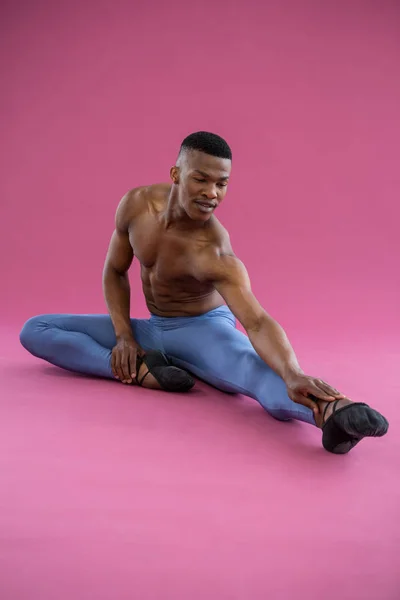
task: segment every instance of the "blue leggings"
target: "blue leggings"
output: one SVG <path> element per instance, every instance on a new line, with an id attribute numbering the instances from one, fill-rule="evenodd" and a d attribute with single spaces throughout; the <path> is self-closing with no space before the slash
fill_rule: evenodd
<path id="1" fill-rule="evenodd" d="M 316 425 L 311 410 L 290 400 L 283 381 L 257 354 L 247 336 L 237 329 L 235 317 L 227 306 L 222 306 L 200 316 L 164 318 L 152 315 L 149 319 L 131 319 L 133 333 L 136 341 L 145 350 L 158 349 L 167 354 L 175 365 L 189 371 L 200 379 L 225 392 L 244 394 L 258 401 L 270 415 L 279 420 L 295 419 Z M 32 317 L 25 324 L 20 334 L 20 342 L 30 353 L 64 369 L 94 376 L 114 379 L 111 367 L 111 351 L 117 341 L 110 317 L 106 315 L 86 315 L 50 314 Z"/>

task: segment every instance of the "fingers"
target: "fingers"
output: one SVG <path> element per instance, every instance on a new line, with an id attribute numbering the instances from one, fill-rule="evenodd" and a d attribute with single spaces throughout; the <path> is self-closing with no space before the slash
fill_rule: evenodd
<path id="1" fill-rule="evenodd" d="M 121 364 L 121 370 L 123 375 L 122 379 L 123 383 L 130 383 L 132 382 L 130 362 L 130 354 L 128 351 L 124 351 L 122 355 Z"/>
<path id="2" fill-rule="evenodd" d="M 115 377 L 121 381 L 123 381 L 124 377 L 123 376 L 123 372 L 121 368 L 121 358 L 120 353 L 116 352 L 112 355 L 114 356 L 114 371 Z"/>
<path id="3" fill-rule="evenodd" d="M 114 377 L 124 383 L 131 383 L 137 374 L 136 371 L 137 358 L 138 352 L 143 353 L 140 348 L 131 345 L 123 347 L 114 347 L 111 357 L 111 367 Z"/>
<path id="4" fill-rule="evenodd" d="M 307 407 L 313 411 L 314 415 L 318 415 L 319 413 L 319 408 L 317 403 L 310 398 L 299 393 L 295 393 L 290 396 L 293 401 L 297 403 L 301 404 Z"/>
<path id="5" fill-rule="evenodd" d="M 333 395 L 330 391 L 326 391 L 319 386 L 314 382 L 310 382 L 306 389 L 306 394 L 313 396 L 319 400 L 330 402 L 336 400 L 337 396 Z M 329 390 L 329 385 L 328 388 Z"/>
<path id="6" fill-rule="evenodd" d="M 345 398 L 345 395 L 341 393 L 336 389 L 331 386 L 322 380 L 318 379 L 313 382 L 323 391 L 329 395 L 333 396 L 336 399 L 340 399 Z"/>
<path id="7" fill-rule="evenodd" d="M 117 351 L 113 351 L 111 361 L 111 366 L 114 377 L 124 383 L 131 383 L 132 379 L 129 373 L 129 366 L 128 361 L 125 354 Z"/>

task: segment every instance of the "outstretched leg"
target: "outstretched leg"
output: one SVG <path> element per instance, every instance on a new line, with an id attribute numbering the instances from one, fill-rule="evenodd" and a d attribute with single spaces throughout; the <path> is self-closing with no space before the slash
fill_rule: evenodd
<path id="1" fill-rule="evenodd" d="M 162 340 L 165 351 L 176 365 L 191 372 L 199 378 L 219 389 L 228 392 L 241 393 L 256 400 L 275 418 L 281 420 L 297 419 L 315 425 L 313 413 L 309 408 L 295 403 L 288 397 L 285 383 L 257 354 L 248 338 L 235 327 L 235 318 L 226 306 L 197 317 L 164 319 L 152 316 L 150 320 L 163 334 Z"/>
<path id="2" fill-rule="evenodd" d="M 163 328 L 163 343 L 166 351 L 177 365 L 192 372 L 200 378 L 222 390 L 232 392 L 239 392 L 255 399 L 275 418 L 281 420 L 297 419 L 320 427 L 323 431 L 323 444 L 325 449 L 334 453 L 346 453 L 364 437 L 380 437 L 388 431 L 388 421 L 375 410 L 362 403 L 353 403 L 347 398 L 334 403 L 318 402 L 324 415 L 316 424 L 312 410 L 294 402 L 288 397 L 285 383 L 257 354 L 247 336 L 235 328 L 235 320 L 231 312 L 225 306 L 199 317 L 173 320 L 169 322 L 159 322 L 159 326 Z"/>

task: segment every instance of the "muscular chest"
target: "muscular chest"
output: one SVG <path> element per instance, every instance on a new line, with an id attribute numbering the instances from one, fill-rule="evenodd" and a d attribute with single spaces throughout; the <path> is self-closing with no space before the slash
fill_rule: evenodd
<path id="1" fill-rule="evenodd" d="M 199 271 L 197 257 L 203 244 L 201 240 L 193 239 L 190 234 L 163 229 L 157 224 L 145 220 L 136 224 L 130 233 L 130 241 L 135 255 L 142 266 L 155 278 L 160 281 L 171 280 L 203 279 Z"/>

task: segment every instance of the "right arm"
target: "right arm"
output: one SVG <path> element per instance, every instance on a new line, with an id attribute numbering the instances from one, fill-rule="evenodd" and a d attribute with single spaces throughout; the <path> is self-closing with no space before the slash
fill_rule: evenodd
<path id="1" fill-rule="evenodd" d="M 117 339 L 123 337 L 133 337 L 130 321 L 130 287 L 128 275 L 128 271 L 132 263 L 134 255 L 129 238 L 129 209 L 130 199 L 129 194 L 121 200 L 117 210 L 115 229 L 112 235 L 105 261 L 103 272 L 103 292 L 108 309 L 114 328 Z"/>
<path id="2" fill-rule="evenodd" d="M 136 361 L 137 345 L 133 335 L 130 320 L 130 287 L 128 275 L 128 271 L 132 263 L 134 255 L 129 238 L 129 224 L 132 218 L 132 203 L 134 192 L 129 192 L 121 201 L 116 212 L 115 229 L 112 235 L 105 261 L 103 272 L 103 292 L 115 333 L 117 343 L 112 355 L 112 368 L 115 376 L 122 381 L 130 383 L 136 372 Z"/>

